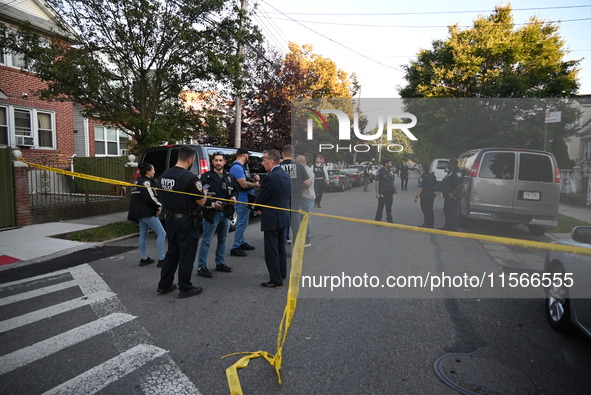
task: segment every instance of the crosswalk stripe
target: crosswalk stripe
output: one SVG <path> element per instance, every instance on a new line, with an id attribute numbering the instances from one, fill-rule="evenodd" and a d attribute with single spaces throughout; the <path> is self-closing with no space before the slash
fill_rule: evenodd
<path id="1" fill-rule="evenodd" d="M 0 358 L 0 375 L 7 373 L 40 359 L 46 357 L 59 351 L 107 331 L 132 320 L 137 317 L 127 314 L 119 313 L 115 313 L 110 315 L 73 329 L 50 338 L 1 357 Z"/>
<path id="2" fill-rule="evenodd" d="M 50 273 L 22 279 L 7 283 L 3 283 L 0 287 L 0 291 L 4 291 L 6 290 L 13 289 L 27 285 L 29 285 L 47 281 L 58 280 L 61 278 L 71 278 L 70 272 L 69 274 L 70 269 L 63 269 L 61 270 Z"/>
<path id="3" fill-rule="evenodd" d="M 44 395 L 51 395 L 82 394 L 89 395 L 97 392 L 149 362 L 168 352 L 158 347 L 144 344 L 140 344 L 103 363 L 56 387 L 46 392 Z"/>
<path id="4" fill-rule="evenodd" d="M 14 303 L 41 296 L 51 293 L 60 291 L 72 287 L 77 286 L 77 282 L 72 280 L 65 282 L 61 283 L 52 285 L 47 287 L 41 288 L 31 291 L 9 296 L 0 299 L 0 306 L 4 306 L 9 304 Z"/>
<path id="5" fill-rule="evenodd" d="M 201 392 L 197 389 L 193 383 L 178 367 L 171 358 L 168 358 L 160 365 L 152 369 L 146 377 L 141 381 L 141 389 L 145 395 L 179 394 L 186 395 L 201 395 Z"/>
<path id="6" fill-rule="evenodd" d="M 53 316 L 69 311 L 115 296 L 115 294 L 111 292 L 98 292 L 93 294 L 65 302 L 59 304 L 35 311 L 16 317 L 6 320 L 0 322 L 0 334 L 10 330 L 24 326 Z"/>

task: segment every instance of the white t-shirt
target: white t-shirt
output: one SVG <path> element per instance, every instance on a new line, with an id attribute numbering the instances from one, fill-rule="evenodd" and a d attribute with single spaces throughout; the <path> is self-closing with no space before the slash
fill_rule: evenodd
<path id="1" fill-rule="evenodd" d="M 311 199 L 315 199 L 316 195 L 315 196 L 314 186 L 314 182 L 311 182 L 309 188 L 307 189 L 302 189 L 302 194 L 304 198 Z M 314 181 L 314 173 L 311 167 L 309 166 L 305 166 L 305 169 L 308 175 L 310 180 Z"/>

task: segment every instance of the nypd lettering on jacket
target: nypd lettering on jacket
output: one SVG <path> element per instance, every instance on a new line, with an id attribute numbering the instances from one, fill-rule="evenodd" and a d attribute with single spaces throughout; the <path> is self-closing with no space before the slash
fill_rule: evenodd
<path id="1" fill-rule="evenodd" d="M 297 172 L 297 167 L 296 163 L 291 163 L 289 164 L 281 164 L 282 168 L 290 175 L 290 178 L 295 179 L 299 178 L 298 177 Z"/>
<path id="2" fill-rule="evenodd" d="M 161 178 L 160 183 L 161 181 L 162 188 L 166 190 L 173 190 L 173 189 L 175 185 L 175 179 Z"/>

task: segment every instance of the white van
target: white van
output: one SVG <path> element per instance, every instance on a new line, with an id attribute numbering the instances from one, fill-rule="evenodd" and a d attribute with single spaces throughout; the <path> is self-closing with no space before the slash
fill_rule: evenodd
<path id="1" fill-rule="evenodd" d="M 523 149 L 501 148 L 486 148 L 467 151 L 459 156 L 458 165 L 465 173 L 465 188 L 460 207 L 460 219 L 476 219 L 527 225 L 532 234 L 543 235 L 545 231 L 558 225 L 558 209 L 560 198 L 560 172 L 555 158 L 550 152 Z"/>
<path id="2" fill-rule="evenodd" d="M 449 159 L 447 158 L 438 158 L 433 160 L 430 166 L 430 170 L 429 171 L 434 175 L 438 183 L 442 182 L 443 178 L 447 175 L 448 163 Z"/>

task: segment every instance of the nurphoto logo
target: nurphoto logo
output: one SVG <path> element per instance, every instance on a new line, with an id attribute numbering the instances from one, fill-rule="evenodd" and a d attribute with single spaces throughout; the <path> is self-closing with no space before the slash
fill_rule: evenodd
<path id="1" fill-rule="evenodd" d="M 314 122 L 322 132 L 329 132 L 329 125 L 327 119 L 321 114 L 331 114 L 337 117 L 338 123 L 338 137 L 340 141 L 350 141 L 352 138 L 351 129 L 356 138 L 365 141 L 374 141 L 373 144 L 363 143 L 365 144 L 319 144 L 318 152 L 329 150 L 356 152 L 368 152 L 372 147 L 376 147 L 379 153 L 383 148 L 389 152 L 401 152 L 405 150 L 401 144 L 393 143 L 393 130 L 399 130 L 412 141 L 417 141 L 417 138 L 408 130 L 417 125 L 417 119 L 414 115 L 409 113 L 393 114 L 379 114 L 375 133 L 362 133 L 359 127 L 359 114 L 356 110 L 353 114 L 353 120 L 352 129 L 349 116 L 343 111 L 335 109 L 323 109 L 317 111 L 309 107 L 304 107 L 307 112 L 308 117 L 307 122 L 307 140 L 313 140 L 314 136 Z M 384 132 L 384 125 L 386 125 L 385 143 L 383 142 Z M 404 119 L 411 121 L 407 123 L 403 123 L 397 122 Z"/>

